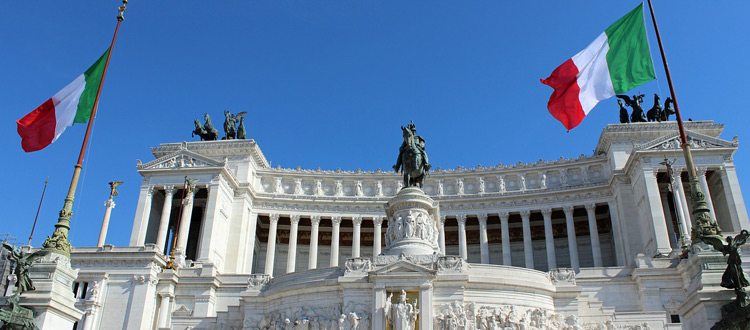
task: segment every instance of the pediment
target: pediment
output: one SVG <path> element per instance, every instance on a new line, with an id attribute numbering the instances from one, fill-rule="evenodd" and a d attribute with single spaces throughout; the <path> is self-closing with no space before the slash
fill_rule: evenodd
<path id="1" fill-rule="evenodd" d="M 185 168 L 214 167 L 224 167 L 223 163 L 196 153 L 186 149 L 181 149 L 152 161 L 144 164 L 139 164 L 136 169 L 141 170 Z"/>
<path id="2" fill-rule="evenodd" d="M 432 269 L 415 264 L 405 260 L 400 260 L 395 262 L 376 269 L 370 272 L 371 275 L 376 276 L 423 276 L 434 276 L 436 273 L 436 271 Z"/>
<path id="3" fill-rule="evenodd" d="M 736 148 L 738 144 L 736 137 L 733 141 L 729 141 L 694 132 L 688 131 L 686 132 L 691 149 L 697 150 L 704 149 L 727 148 Z M 676 150 L 681 149 L 679 133 L 676 132 L 669 135 L 661 137 L 645 143 L 634 146 L 636 151 L 669 150 Z"/>

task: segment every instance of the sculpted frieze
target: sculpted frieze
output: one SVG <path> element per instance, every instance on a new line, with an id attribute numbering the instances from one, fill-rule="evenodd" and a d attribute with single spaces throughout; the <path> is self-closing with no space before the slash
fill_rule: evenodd
<path id="1" fill-rule="evenodd" d="M 360 306 L 350 305 L 346 308 L 342 309 L 340 305 L 320 307 L 303 307 L 290 310 L 267 313 L 264 315 L 246 315 L 244 322 L 245 329 L 270 330 L 283 329 L 328 330 L 369 330 L 370 326 L 370 322 L 369 315 L 364 312 Z"/>

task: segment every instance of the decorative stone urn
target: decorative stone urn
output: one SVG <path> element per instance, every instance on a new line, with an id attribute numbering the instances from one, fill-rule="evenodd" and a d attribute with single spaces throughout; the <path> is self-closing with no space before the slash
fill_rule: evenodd
<path id="1" fill-rule="evenodd" d="M 431 255 L 435 253 L 440 253 L 438 242 L 439 230 L 436 222 L 439 217 L 439 209 L 437 203 L 428 196 L 418 187 L 407 187 L 400 190 L 397 195 L 384 205 L 388 220 L 388 224 L 385 237 L 386 246 L 383 255 Z"/>

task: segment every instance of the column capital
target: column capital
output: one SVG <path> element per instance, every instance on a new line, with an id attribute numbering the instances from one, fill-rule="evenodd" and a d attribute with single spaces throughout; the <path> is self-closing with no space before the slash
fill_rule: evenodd
<path id="1" fill-rule="evenodd" d="M 673 169 L 671 175 L 671 179 L 673 183 L 677 181 L 679 178 L 681 181 L 681 177 L 682 169 L 679 167 L 673 167 Z"/>
<path id="2" fill-rule="evenodd" d="M 361 216 L 355 216 L 353 217 L 352 218 L 352 222 L 354 226 L 361 226 L 363 219 Z"/>
<path id="3" fill-rule="evenodd" d="M 174 298 L 174 294 L 170 292 L 159 292 L 158 294 L 162 299 L 169 298 L 169 299 Z"/>
<path id="4" fill-rule="evenodd" d="M 278 222 L 280 215 L 276 213 L 272 213 L 274 214 L 270 214 L 269 217 L 271 223 L 278 223 Z"/>
<path id="5" fill-rule="evenodd" d="M 374 216 L 372 220 L 374 225 L 377 226 L 381 226 L 384 220 L 384 217 L 380 216 Z"/>
<path id="6" fill-rule="evenodd" d="M 566 216 L 570 215 L 572 216 L 573 211 L 575 207 L 574 205 L 565 205 L 562 207 L 564 212 Z"/>
<path id="7" fill-rule="evenodd" d="M 104 206 L 108 208 L 114 208 L 116 204 L 115 203 L 112 199 L 109 199 L 105 201 Z"/>
<path id="8" fill-rule="evenodd" d="M 699 177 L 705 177 L 707 171 L 707 167 L 705 166 L 696 166 L 696 170 L 698 178 Z"/>
<path id="9" fill-rule="evenodd" d="M 480 223 L 486 225 L 487 220 L 488 218 L 488 214 L 486 213 L 480 213 L 476 215 Z"/>
<path id="10" fill-rule="evenodd" d="M 544 208 L 541 210 L 542 216 L 546 218 L 547 217 L 551 217 L 552 211 L 552 209 L 550 208 Z"/>
<path id="11" fill-rule="evenodd" d="M 300 220 L 300 215 L 298 214 L 294 214 L 290 215 L 290 220 L 292 224 L 298 224 Z"/>
<path id="12" fill-rule="evenodd" d="M 520 210 L 520 214 L 522 218 L 527 219 L 530 217 L 531 211 L 531 210 L 526 209 L 524 210 Z"/>
<path id="13" fill-rule="evenodd" d="M 149 185 L 147 191 L 147 195 L 150 196 L 152 195 L 156 188 L 154 185 Z"/>
<path id="14" fill-rule="evenodd" d="M 432 283 L 427 283 L 420 285 L 420 289 L 423 290 L 429 290 L 433 288 L 433 287 Z"/>
<path id="15" fill-rule="evenodd" d="M 584 206 L 587 212 L 590 213 L 594 213 L 596 206 L 596 204 L 594 203 L 589 203 Z"/>
<path id="16" fill-rule="evenodd" d="M 164 185 L 163 188 L 167 196 L 173 196 L 173 195 L 176 190 L 174 185 Z"/>
<path id="17" fill-rule="evenodd" d="M 314 225 L 319 225 L 321 218 L 321 216 L 319 215 L 312 215 L 311 218 L 311 223 Z"/>
<path id="18" fill-rule="evenodd" d="M 441 215 L 439 221 L 442 227 L 443 225 L 444 227 L 446 220 L 446 215 Z"/>
<path id="19" fill-rule="evenodd" d="M 332 218 L 332 222 L 333 226 L 337 227 L 340 226 L 340 225 L 342 221 L 342 217 L 340 216 L 333 216 Z"/>
<path id="20" fill-rule="evenodd" d="M 498 214 L 501 220 L 503 221 L 507 221 L 509 217 L 509 212 L 507 211 L 500 211 Z"/>
<path id="21" fill-rule="evenodd" d="M 456 215 L 457 222 L 460 224 L 465 224 L 467 219 L 467 215 L 465 214 L 460 214 Z"/>

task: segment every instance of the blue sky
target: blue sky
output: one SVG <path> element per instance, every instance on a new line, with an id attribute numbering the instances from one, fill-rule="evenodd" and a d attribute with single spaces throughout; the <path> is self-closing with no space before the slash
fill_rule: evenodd
<path id="1" fill-rule="evenodd" d="M 141 180 L 135 169 L 136 159 L 153 160 L 149 148 L 165 142 L 191 141 L 192 121 L 207 112 L 219 120 L 224 110 L 249 112 L 246 121 L 248 136 L 256 140 L 273 166 L 355 170 L 389 169 L 395 159 L 401 136 L 399 126 L 413 120 L 426 140 L 431 162 L 442 168 L 485 166 L 590 155 L 604 126 L 618 121 L 617 103 L 612 99 L 600 103 L 580 126 L 568 133 L 545 109 L 552 90 L 539 82 L 561 63 L 585 47 L 610 24 L 636 6 L 636 1 L 291 1 L 131 1 L 129 6 L 113 53 L 75 205 L 71 240 L 74 246 L 95 246 L 108 192 L 107 181 L 122 179 L 107 242 L 116 245 L 128 245 Z M 3 163 L 5 214 L 1 233 L 8 232 L 26 243 L 46 176 L 50 181 L 32 245 L 37 246 L 51 233 L 66 194 L 86 125 L 70 127 L 57 142 L 40 152 L 23 153 L 14 122 L 46 100 L 90 66 L 108 46 L 115 26 L 117 1 L 0 1 L 0 99 L 4 107 L 0 115 L 0 146 L 10 161 Z M 655 5 L 684 118 L 725 123 L 724 139 L 739 135 L 741 147 L 734 159 L 742 187 L 750 190 L 750 158 L 743 142 L 747 137 L 746 78 L 750 73 L 746 18 L 750 5 L 747 1 L 696 2 L 672 0 L 656 0 Z M 634 92 L 669 94 L 659 57 L 655 57 L 658 80 L 637 88 Z M 648 25 L 652 54 L 659 55 L 652 27 Z"/>

